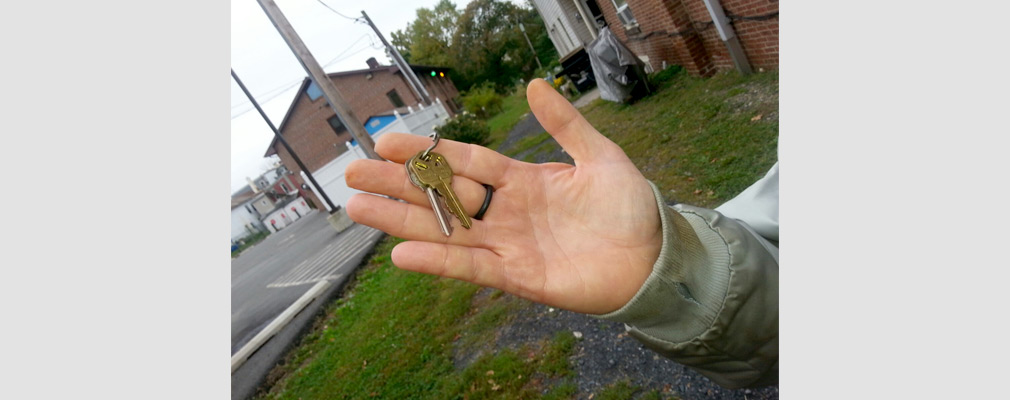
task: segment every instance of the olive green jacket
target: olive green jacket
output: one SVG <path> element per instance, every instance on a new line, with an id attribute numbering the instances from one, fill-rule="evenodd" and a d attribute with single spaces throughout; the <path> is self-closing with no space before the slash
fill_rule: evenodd
<path id="1" fill-rule="evenodd" d="M 713 210 L 684 205 L 666 206 L 658 189 L 653 185 L 664 234 L 661 252 L 650 276 L 629 303 L 616 311 L 596 317 L 625 323 L 631 335 L 652 349 L 671 359 L 696 370 L 722 386 L 730 388 L 754 387 L 778 383 L 778 166 L 777 162 L 766 176 L 731 201 Z"/>

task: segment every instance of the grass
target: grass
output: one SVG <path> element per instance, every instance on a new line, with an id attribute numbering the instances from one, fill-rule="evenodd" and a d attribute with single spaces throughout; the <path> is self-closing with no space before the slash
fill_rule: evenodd
<path id="1" fill-rule="evenodd" d="M 773 71 L 743 77 L 734 72 L 721 73 L 709 78 L 690 77 L 681 67 L 671 67 L 649 77 L 655 89 L 653 94 L 630 104 L 620 104 L 597 99 L 580 110 L 593 126 L 620 146 L 648 179 L 657 184 L 668 200 L 705 207 L 714 207 L 733 197 L 763 175 L 777 159 L 778 127 L 778 73 Z M 530 109 L 521 90 L 505 100 L 505 111 L 491 118 L 488 123 L 493 124 L 490 148 L 498 148 L 516 122 Z M 557 145 L 546 132 L 523 138 L 509 148 L 500 150 L 503 154 L 532 163 L 538 153 L 550 153 Z"/>
<path id="2" fill-rule="evenodd" d="M 520 139 L 517 143 L 502 153 L 510 157 L 514 157 L 526 151 L 539 146 L 552 137 L 546 132 L 544 132 L 539 134 L 530 136 Z"/>
<path id="3" fill-rule="evenodd" d="M 589 122 L 602 133 L 621 146 L 648 179 L 656 183 L 668 198 L 684 203 L 706 207 L 715 206 L 733 197 L 763 175 L 777 159 L 778 121 L 778 72 L 768 72 L 742 77 L 735 73 L 722 73 L 710 78 L 694 78 L 679 69 L 661 74 L 655 93 L 630 105 L 597 100 L 581 109 Z"/>
<path id="4" fill-rule="evenodd" d="M 526 97 L 525 86 L 518 89 L 512 94 L 504 98 L 502 104 L 502 111 L 498 114 L 489 118 L 486 122 L 491 131 L 490 136 L 490 141 L 486 147 L 496 149 L 507 138 L 508 134 L 512 129 L 530 109 Z"/>
<path id="5" fill-rule="evenodd" d="M 636 397 L 636 394 L 643 392 L 641 388 L 632 384 L 629 380 L 625 379 L 614 383 L 606 387 L 598 393 L 593 396 L 595 400 L 624 400 L 636 398 L 640 400 L 663 400 L 664 396 L 659 391 L 655 390 L 643 393 Z M 676 399 L 675 396 L 670 399 Z"/>
<path id="6" fill-rule="evenodd" d="M 476 352 L 487 343 L 493 342 L 495 338 L 496 328 L 509 321 L 514 311 L 521 307 L 522 303 L 518 298 L 511 296 L 503 296 L 504 292 L 495 289 L 487 300 L 480 301 L 475 299 L 471 303 L 475 312 L 461 323 L 465 327 L 456 346 L 463 351 Z"/>
<path id="7" fill-rule="evenodd" d="M 479 288 L 471 284 L 398 270 L 390 262 L 389 253 L 399 239 L 387 238 L 379 243 L 368 262 L 358 273 L 343 298 L 331 304 L 281 366 L 275 368 L 268 381 L 269 392 L 259 398 L 286 399 L 344 398 L 447 399 L 571 399 L 578 393 L 572 359 L 577 343 L 571 333 L 559 333 L 549 340 L 503 349 L 496 348 L 496 331 L 523 304 L 497 290 L 476 298 Z M 629 106 L 597 100 L 581 110 L 596 128 L 622 147 L 637 166 L 671 198 L 694 205 L 712 206 L 733 196 L 763 174 L 777 159 L 777 72 L 741 77 L 735 74 L 721 74 L 704 80 L 670 69 L 656 76 L 657 92 Z M 527 109 L 524 92 L 505 98 L 503 112 L 487 121 L 496 136 L 489 147 L 496 148 Z M 594 394 L 594 399 L 636 398 L 658 399 L 667 397 L 655 391 L 647 392 L 627 381 L 619 381 Z M 514 155 L 554 145 L 545 133 L 520 140 L 507 152 Z M 457 355 L 470 350 L 474 360 L 460 363 Z"/>
<path id="8" fill-rule="evenodd" d="M 635 393 L 639 391 L 639 388 L 630 384 L 630 382 L 626 380 L 622 380 L 610 385 L 593 397 L 600 400 L 622 400 L 631 399 Z"/>
<path id="9" fill-rule="evenodd" d="M 472 284 L 399 270 L 392 265 L 389 256 L 392 247 L 402 240 L 386 237 L 376 248 L 368 264 L 360 269 L 352 288 L 339 300 L 330 305 L 299 344 L 271 374 L 269 392 L 260 394 L 260 399 L 377 398 L 411 399 L 416 398 L 458 399 L 513 398 L 537 398 L 543 391 L 551 389 L 546 383 L 572 373 L 568 361 L 575 341 L 560 336 L 555 340 L 516 349 L 488 352 L 469 365 L 460 368 L 454 364 L 454 348 L 460 345 L 457 339 L 465 335 L 485 338 L 513 307 L 514 297 L 507 295 L 490 296 L 482 307 L 474 311 L 471 302 L 479 288 Z"/>
<path id="10" fill-rule="evenodd" d="M 388 254 L 398 240 L 387 238 L 376 247 L 375 255 L 359 273 L 353 290 L 329 308 L 324 319 L 303 342 L 288 362 L 287 377 L 277 384 L 267 398 L 327 398 L 339 393 L 345 398 L 408 398 L 419 393 L 429 393 L 437 388 L 437 378 L 453 371 L 451 352 L 447 347 L 456 333 L 452 322 L 467 312 L 470 298 L 477 288 L 465 283 L 403 272 L 392 266 Z"/>

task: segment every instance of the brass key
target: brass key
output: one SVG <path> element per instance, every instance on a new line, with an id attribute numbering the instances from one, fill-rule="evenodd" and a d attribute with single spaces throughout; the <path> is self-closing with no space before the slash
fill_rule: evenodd
<path id="1" fill-rule="evenodd" d="M 416 186 L 425 192 L 436 216 L 441 231 L 447 236 L 451 235 L 452 229 L 445 207 L 435 188 L 429 185 L 425 185 L 419 178 L 417 172 L 428 168 L 427 163 L 415 161 L 422 157 L 422 152 L 409 159 L 405 165 L 409 180 Z"/>
<path id="2" fill-rule="evenodd" d="M 441 154 L 433 152 L 429 152 L 427 158 L 423 157 L 423 151 L 409 161 L 414 167 L 416 176 L 421 183 L 427 187 L 434 188 L 437 192 L 445 201 L 446 206 L 450 212 L 458 219 L 463 227 L 467 229 L 471 228 L 472 222 L 452 188 L 452 181 L 453 173 L 448 163 Z"/>

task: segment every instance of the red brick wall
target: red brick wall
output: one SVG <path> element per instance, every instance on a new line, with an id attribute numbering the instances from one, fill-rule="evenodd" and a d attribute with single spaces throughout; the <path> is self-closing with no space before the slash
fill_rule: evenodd
<path id="1" fill-rule="evenodd" d="M 339 135 L 334 131 L 327 120 L 336 114 L 322 96 L 313 101 L 303 92 L 298 96 L 297 103 L 282 128 L 282 134 L 302 162 L 311 171 L 319 169 L 347 150 L 346 143 L 353 138 L 345 128 Z M 366 73 L 331 76 L 332 81 L 341 95 L 349 104 L 356 117 L 363 123 L 371 116 L 391 112 L 395 106 L 385 94 L 391 90 L 395 90 L 406 105 L 416 109 L 420 100 L 409 87 L 403 75 L 387 67 L 371 70 L 371 78 Z M 459 93 L 448 78 L 429 77 L 419 77 L 431 95 L 439 98 L 443 101 L 457 97 Z M 273 148 L 288 169 L 298 176 L 301 171 L 298 165 L 280 142 L 275 142 Z M 312 193 L 306 193 L 316 206 L 325 209 L 324 203 Z"/>
<path id="2" fill-rule="evenodd" d="M 451 117 L 460 111 L 455 101 L 460 94 L 448 76 L 439 76 L 433 77 L 428 74 L 419 74 L 418 76 L 422 83 L 425 87 L 434 102 L 436 97 L 440 100 L 449 112 Z"/>
<path id="3" fill-rule="evenodd" d="M 626 31 L 617 15 L 613 3 L 609 0 L 596 0 L 613 33 L 636 54 L 647 56 L 653 68 L 657 70 L 662 68 L 662 63 L 682 65 L 692 75 L 707 76 L 718 70 L 735 69 L 702 0 L 626 0 L 639 25 L 638 31 Z M 778 12 L 778 0 L 723 0 L 722 6 L 734 29 L 753 69 L 778 69 L 778 15 L 761 20 L 744 20 L 736 17 L 765 17 Z"/>

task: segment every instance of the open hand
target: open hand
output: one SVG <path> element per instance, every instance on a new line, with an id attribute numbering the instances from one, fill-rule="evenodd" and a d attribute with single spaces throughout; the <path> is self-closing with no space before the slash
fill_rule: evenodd
<path id="1" fill-rule="evenodd" d="M 650 273 L 660 251 L 662 235 L 657 204 L 651 187 L 620 147 L 596 131 L 571 104 L 539 78 L 528 85 L 527 98 L 535 117 L 575 161 L 575 166 L 561 163 L 532 164 L 514 160 L 481 146 L 442 139 L 434 151 L 444 155 L 455 173 L 452 187 L 471 217 L 482 205 L 486 192 L 481 182 L 496 188 L 483 220 L 474 220 L 471 230 L 464 229 L 453 219 L 454 231 L 448 238 L 441 233 L 425 193 L 409 182 L 403 162 L 429 146 L 432 140 L 423 136 L 389 133 L 379 138 L 374 149 L 390 162 L 359 159 L 347 167 L 345 178 L 349 187 L 402 199 L 407 203 L 367 194 L 354 195 L 347 204 L 348 216 L 357 222 L 408 240 L 395 246 L 390 257 L 398 268 L 458 279 L 496 288 L 537 302 L 582 313 L 601 314 L 619 309 L 633 297 Z"/>

